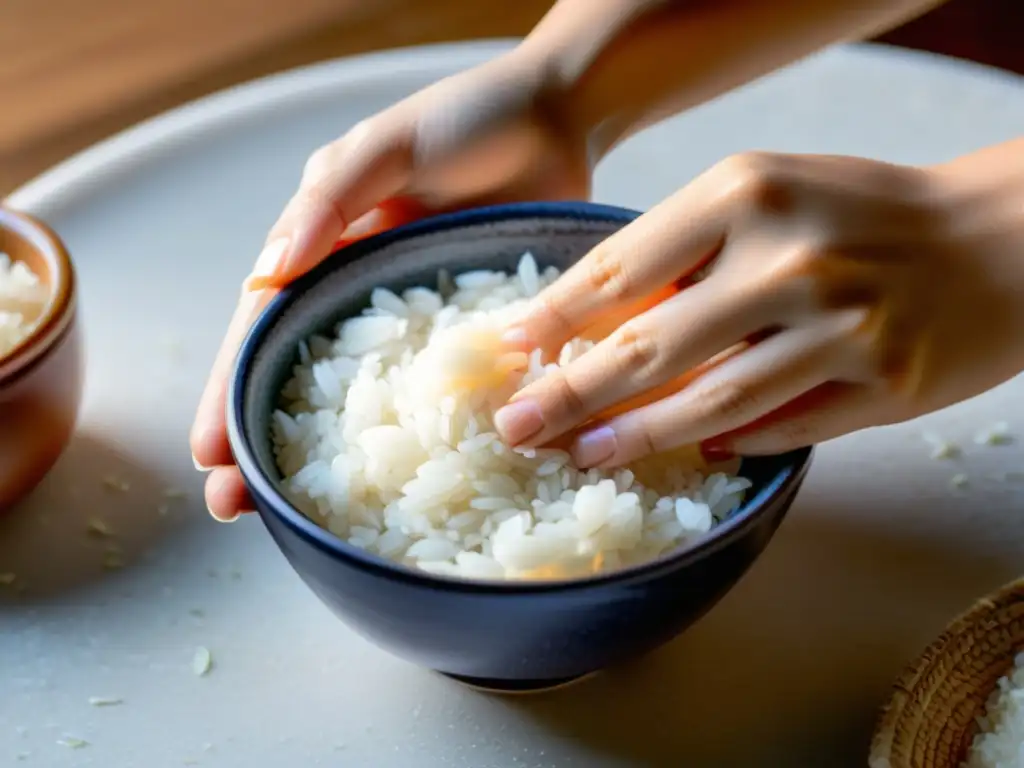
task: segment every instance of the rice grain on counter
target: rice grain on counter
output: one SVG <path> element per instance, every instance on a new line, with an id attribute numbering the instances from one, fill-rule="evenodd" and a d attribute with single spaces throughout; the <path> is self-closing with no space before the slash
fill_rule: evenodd
<path id="1" fill-rule="evenodd" d="M 47 291 L 45 286 L 33 272 L 22 262 L 12 261 L 7 255 L 0 253 L 0 358 L 4 357 L 30 335 L 41 317 L 47 301 Z"/>
<path id="2" fill-rule="evenodd" d="M 1024 652 L 1014 658 L 1014 668 L 1005 676 L 1000 678 L 996 688 L 987 701 L 985 715 L 978 720 L 980 731 L 975 737 L 964 764 L 965 768 L 1018 768 L 1024 764 Z"/>
<path id="3" fill-rule="evenodd" d="M 333 338 L 314 337 L 299 347 L 299 363 L 283 389 L 281 409 L 274 414 L 272 437 L 286 495 L 306 516 L 353 545 L 432 573 L 476 579 L 571 578 L 648 561 L 709 530 L 739 505 L 750 482 L 718 467 L 711 471 L 695 448 L 687 447 L 613 471 L 579 471 L 561 449 L 512 450 L 497 437 L 492 415 L 517 389 L 568 364 L 593 346 L 594 340 L 573 339 L 554 360 L 543 360 L 541 353 L 502 352 L 499 342 L 501 329 L 525 310 L 527 300 L 559 276 L 553 267 L 541 272 L 532 256 L 524 255 L 514 276 L 485 270 L 456 275 L 451 293 L 413 287 L 399 295 L 378 287 L 363 315 L 342 322 Z"/>

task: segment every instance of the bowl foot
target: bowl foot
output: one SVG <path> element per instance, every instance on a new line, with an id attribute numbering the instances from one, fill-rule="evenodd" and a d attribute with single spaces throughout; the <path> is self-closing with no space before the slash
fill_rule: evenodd
<path id="1" fill-rule="evenodd" d="M 599 672 L 593 672 L 580 675 L 562 678 L 546 679 L 511 680 L 470 677 L 446 673 L 439 673 L 449 679 L 483 693 L 505 695 L 522 695 L 546 693 L 566 688 L 589 679 Z"/>

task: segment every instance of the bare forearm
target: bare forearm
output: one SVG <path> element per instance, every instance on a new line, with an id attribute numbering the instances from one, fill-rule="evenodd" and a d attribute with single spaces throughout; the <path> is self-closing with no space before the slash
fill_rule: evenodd
<path id="1" fill-rule="evenodd" d="M 943 0 L 559 0 L 523 43 L 521 51 L 539 67 L 564 106 L 564 118 L 573 130 L 585 133 L 595 160 L 632 133 L 671 114 L 706 101 L 836 42 L 873 36 L 940 4 Z"/>

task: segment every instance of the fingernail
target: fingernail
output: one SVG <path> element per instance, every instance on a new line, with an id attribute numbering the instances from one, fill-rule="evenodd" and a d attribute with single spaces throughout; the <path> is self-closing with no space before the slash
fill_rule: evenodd
<path id="1" fill-rule="evenodd" d="M 538 433 L 543 428 L 543 418 L 539 406 L 531 400 L 520 400 L 508 404 L 497 411 L 494 417 L 495 427 L 504 440 L 512 445 L 516 445 Z"/>
<path id="2" fill-rule="evenodd" d="M 262 290 L 275 282 L 276 278 L 280 277 L 281 267 L 285 263 L 289 242 L 288 238 L 278 238 L 266 245 L 258 257 L 251 274 L 246 280 L 245 287 L 248 291 Z"/>
<path id="3" fill-rule="evenodd" d="M 215 514 L 212 510 L 208 508 L 208 511 L 211 517 L 216 521 L 220 523 L 227 524 L 233 523 L 239 519 L 241 513 L 236 511 L 233 516 L 226 517 L 222 517 Z"/>
<path id="4" fill-rule="evenodd" d="M 204 466 L 198 461 L 194 455 L 192 457 L 192 461 L 196 470 L 202 472 L 209 472 L 212 468 Z"/>
<path id="5" fill-rule="evenodd" d="M 701 454 L 707 462 L 712 463 L 726 461 L 735 458 L 735 454 L 724 446 L 715 444 L 710 442 L 705 442 L 700 445 Z"/>
<path id="6" fill-rule="evenodd" d="M 525 330 L 521 328 L 510 328 L 503 333 L 501 337 L 501 342 L 506 346 L 513 349 L 523 351 L 528 351 L 528 338 Z"/>
<path id="7" fill-rule="evenodd" d="M 609 427 L 602 427 L 580 435 L 573 447 L 572 453 L 575 464 L 582 468 L 590 468 L 608 460 L 614 455 L 617 449 L 617 440 L 614 430 Z"/>

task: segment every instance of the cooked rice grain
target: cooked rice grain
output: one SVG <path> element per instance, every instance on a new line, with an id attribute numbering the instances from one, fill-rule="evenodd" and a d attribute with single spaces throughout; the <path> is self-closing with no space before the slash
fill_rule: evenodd
<path id="1" fill-rule="evenodd" d="M 47 292 L 45 287 L 36 275 L 22 262 L 13 261 L 7 256 L 0 252 L 0 358 L 4 357 L 29 336 L 36 326 L 43 312 L 47 299 Z"/>
<path id="2" fill-rule="evenodd" d="M 1024 652 L 1014 658 L 1014 667 L 1003 677 L 999 679 L 997 686 L 987 701 L 985 715 L 978 720 L 979 732 L 975 737 L 964 764 L 965 768 L 1018 768 L 1024 764 Z"/>

